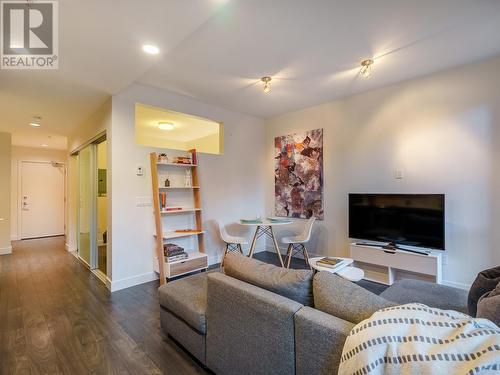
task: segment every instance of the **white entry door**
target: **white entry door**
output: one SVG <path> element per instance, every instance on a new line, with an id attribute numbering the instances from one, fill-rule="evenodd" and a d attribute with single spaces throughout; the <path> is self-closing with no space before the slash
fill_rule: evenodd
<path id="1" fill-rule="evenodd" d="M 50 236 L 63 235 L 65 232 L 65 165 L 60 163 L 40 162 L 27 162 L 23 161 L 20 166 L 21 170 L 20 220 L 21 234 L 22 239 Z"/>

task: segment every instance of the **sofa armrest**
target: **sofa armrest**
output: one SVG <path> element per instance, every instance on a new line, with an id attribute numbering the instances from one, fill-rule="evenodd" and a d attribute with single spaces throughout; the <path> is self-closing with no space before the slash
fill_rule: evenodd
<path id="1" fill-rule="evenodd" d="M 296 374 L 337 374 L 340 360 L 344 344 L 354 324 L 312 308 L 308 307 L 303 307 L 295 316 L 296 364 Z"/>
<path id="2" fill-rule="evenodd" d="M 211 370 L 220 375 L 229 374 L 295 374 L 294 315 L 303 305 L 284 297 L 266 290 L 225 275 L 213 273 L 208 275 L 208 286 L 206 322 L 207 326 L 206 347 L 206 364 Z"/>

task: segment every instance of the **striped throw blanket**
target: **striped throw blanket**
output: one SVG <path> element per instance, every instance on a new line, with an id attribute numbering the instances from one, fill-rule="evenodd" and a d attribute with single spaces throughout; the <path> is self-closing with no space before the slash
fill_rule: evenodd
<path id="1" fill-rule="evenodd" d="M 351 331 L 344 346 L 339 371 L 340 375 L 355 374 L 447 374 L 500 374 L 500 329 L 491 321 L 484 319 L 476 319 L 456 311 L 435 309 L 421 304 L 407 304 L 379 310 L 369 318 L 356 325 Z"/>

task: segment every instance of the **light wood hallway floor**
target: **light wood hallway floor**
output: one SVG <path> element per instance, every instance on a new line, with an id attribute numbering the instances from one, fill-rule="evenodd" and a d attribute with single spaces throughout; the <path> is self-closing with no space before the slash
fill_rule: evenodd
<path id="1" fill-rule="evenodd" d="M 64 238 L 51 238 L 14 242 L 13 254 L 0 256 L 0 374 L 196 374 L 206 373 L 200 365 L 160 331 L 159 306 L 157 296 L 158 282 L 153 282 L 116 292 L 111 294 L 99 280 L 64 249 Z"/>

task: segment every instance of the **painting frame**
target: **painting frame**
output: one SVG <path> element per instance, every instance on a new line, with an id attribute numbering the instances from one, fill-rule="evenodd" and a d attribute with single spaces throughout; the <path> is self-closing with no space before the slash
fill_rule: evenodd
<path id="1" fill-rule="evenodd" d="M 323 154 L 323 128 L 297 132 L 275 137 L 274 142 L 274 153 L 275 201 L 275 215 L 281 217 L 298 218 L 307 219 L 313 216 L 320 220 L 324 220 L 324 187 Z"/>

